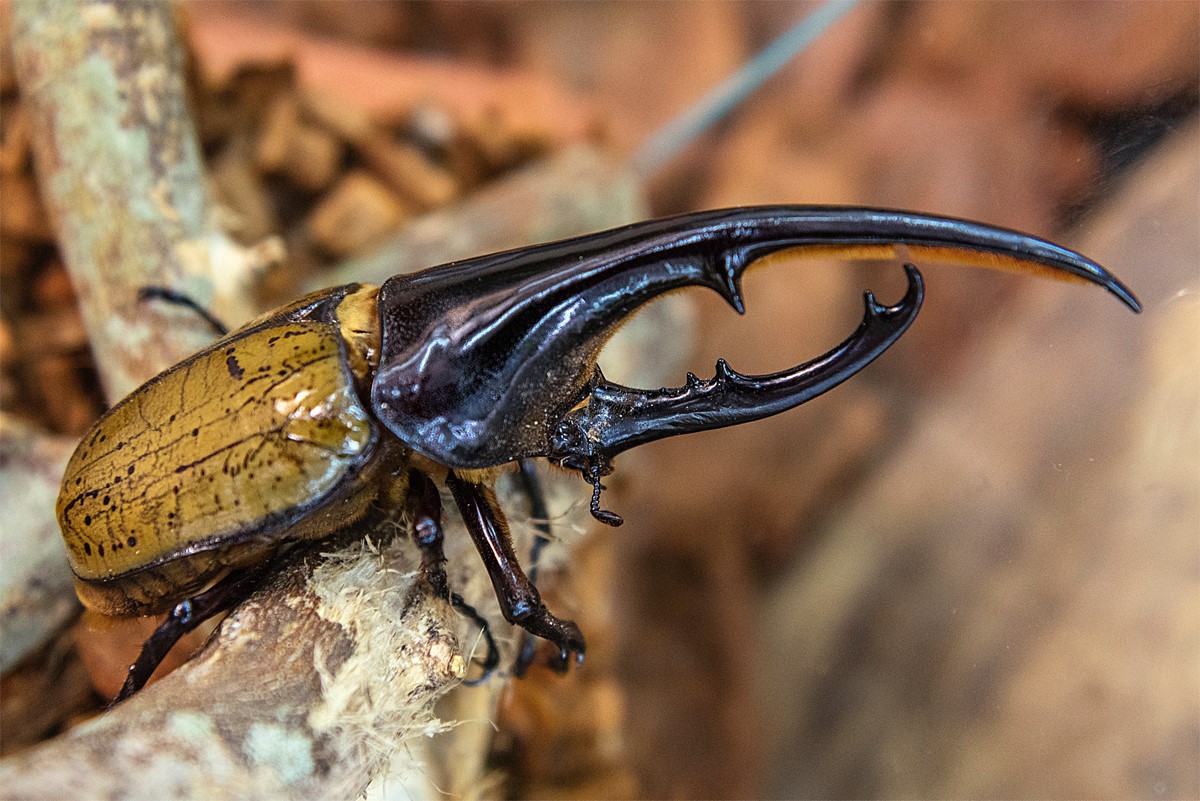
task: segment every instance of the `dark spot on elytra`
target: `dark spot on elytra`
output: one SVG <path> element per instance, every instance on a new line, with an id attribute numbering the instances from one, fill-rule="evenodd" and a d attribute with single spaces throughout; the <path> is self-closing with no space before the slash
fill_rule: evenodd
<path id="1" fill-rule="evenodd" d="M 120 476 L 116 476 L 113 480 L 113 484 L 118 484 L 122 483 L 123 479 L 124 478 Z"/>
<path id="2" fill-rule="evenodd" d="M 127 475 L 132 475 L 135 471 L 135 467 L 134 465 L 130 465 L 127 470 Z"/>
<path id="3" fill-rule="evenodd" d="M 92 549 L 90 543 L 84 543 L 84 551 L 86 555 L 90 556 L 92 553 Z"/>
<path id="4" fill-rule="evenodd" d="M 91 525 L 92 521 L 92 519 L 90 515 L 85 515 L 84 520 L 84 524 L 87 525 Z"/>
<path id="5" fill-rule="evenodd" d="M 109 495 L 105 495 L 103 499 L 102 500 L 102 505 L 109 505 L 111 501 L 111 499 Z"/>
<path id="6" fill-rule="evenodd" d="M 281 369 L 277 371 L 277 375 L 282 377 L 288 375 L 289 370 L 285 369 Z"/>
<path id="7" fill-rule="evenodd" d="M 122 450 L 125 445 L 125 441 L 120 441 L 122 442 L 118 442 L 116 446 L 116 450 Z"/>
<path id="8" fill-rule="evenodd" d="M 166 515 L 168 520 L 173 520 L 176 516 L 174 512 L 170 512 Z"/>
<path id="9" fill-rule="evenodd" d="M 268 346 L 272 346 L 279 340 L 279 336 L 273 336 L 268 339 Z"/>
<path id="10" fill-rule="evenodd" d="M 137 543 L 137 538 L 133 536 L 129 536 L 126 541 L 128 546 L 132 548 L 132 547 L 136 547 Z"/>
<path id="11" fill-rule="evenodd" d="M 195 437 L 198 436 L 199 431 L 198 428 L 193 428 L 192 433 L 191 431 L 191 436 Z"/>
<path id="12" fill-rule="evenodd" d="M 227 352 L 231 355 L 227 355 L 226 363 L 230 376 L 235 380 L 240 381 L 244 376 L 245 372 L 238 362 L 236 358 L 232 353 L 232 348 Z"/>
<path id="13" fill-rule="evenodd" d="M 177 418 L 177 414 L 171 414 L 169 417 L 168 422 L 170 423 L 174 423 Z"/>
<path id="14" fill-rule="evenodd" d="M 103 557 L 105 553 L 105 548 L 103 544 L 98 545 L 98 552 L 99 556 Z"/>

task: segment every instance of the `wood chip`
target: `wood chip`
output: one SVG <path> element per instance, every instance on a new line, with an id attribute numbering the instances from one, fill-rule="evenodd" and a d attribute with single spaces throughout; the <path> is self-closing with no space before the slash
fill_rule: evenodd
<path id="1" fill-rule="evenodd" d="M 311 125 L 299 124 L 294 129 L 285 154 L 285 159 L 282 165 L 283 171 L 299 188 L 312 192 L 323 190 L 332 183 L 341 168 L 345 151 L 344 144 L 327 131 Z"/>
<path id="2" fill-rule="evenodd" d="M 263 115 L 262 122 L 258 132 L 255 154 L 255 163 L 258 169 L 266 173 L 277 172 L 283 167 L 299 124 L 299 104 L 294 92 L 282 92 L 272 99 Z"/>
<path id="3" fill-rule="evenodd" d="M 503 110 L 493 106 L 487 112 L 464 121 L 462 128 L 467 141 L 481 155 L 490 172 L 497 172 L 512 168 L 546 151 L 550 144 L 544 133 L 527 126 L 519 126 L 506 118 Z"/>
<path id="4" fill-rule="evenodd" d="M 374 131 L 374 126 L 368 114 L 358 107 L 346 103 L 331 94 L 302 87 L 297 95 L 305 118 L 332 132 L 345 141 L 357 145 L 370 137 Z"/>
<path id="5" fill-rule="evenodd" d="M 308 230 L 316 244 L 331 254 L 342 256 L 355 252 L 395 229 L 408 215 L 407 209 L 384 184 L 364 171 L 360 170 L 348 174 L 322 199 L 308 220 Z"/>
<path id="6" fill-rule="evenodd" d="M 250 142 L 244 137 L 239 141 L 232 142 L 210 161 L 209 174 L 212 186 L 223 216 L 222 226 L 239 240 L 245 243 L 258 242 L 281 229 L 274 204 L 269 196 L 261 175 L 252 162 Z"/>
<path id="7" fill-rule="evenodd" d="M 65 308 L 75 310 L 75 296 L 69 274 L 61 261 L 54 260 L 38 273 L 35 279 L 33 287 L 33 298 L 37 307 L 43 309 L 52 309 Z"/>
<path id="8" fill-rule="evenodd" d="M 360 144 L 359 150 L 364 160 L 391 187 L 423 211 L 448 203 L 460 193 L 458 183 L 452 174 L 436 164 L 417 148 L 409 143 L 392 141 L 384 135 L 374 135 Z"/>
<path id="9" fill-rule="evenodd" d="M 0 192 L 0 234 L 40 242 L 52 241 L 53 233 L 32 175 L 9 175 L 5 177 L 4 192 Z"/>
<path id="10" fill-rule="evenodd" d="M 16 102 L 10 104 L 6 102 L 0 117 L 0 173 L 9 176 L 28 171 L 31 166 L 30 157 L 30 138 L 31 132 L 29 116 L 24 104 Z"/>
<path id="11" fill-rule="evenodd" d="M 7 368 L 13 365 L 16 361 L 18 356 L 10 326 L 5 321 L 0 321 L 0 368 Z"/>

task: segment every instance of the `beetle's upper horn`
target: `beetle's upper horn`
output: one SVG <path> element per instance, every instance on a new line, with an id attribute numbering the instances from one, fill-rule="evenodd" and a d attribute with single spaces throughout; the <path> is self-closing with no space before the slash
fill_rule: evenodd
<path id="1" fill-rule="evenodd" d="M 1080 279 L 1100 284 L 1136 311 L 1138 301 L 1113 275 L 1080 254 L 1016 232 L 959 220 L 883 210 L 825 207 L 758 207 L 706 212 L 641 223 L 594 235 L 454 263 L 385 282 L 379 297 L 382 332 L 380 368 L 372 389 L 372 404 L 380 420 L 413 448 L 453 468 L 485 468 L 520 458 L 555 453 L 560 424 L 590 394 L 610 391 L 593 381 L 595 355 L 609 334 L 639 306 L 668 291 L 692 285 L 711 287 L 742 312 L 740 280 L 748 264 L 769 253 L 794 248 L 851 257 L 920 257 Z M 884 349 L 908 325 L 919 301 L 919 277 L 910 271 L 911 297 L 889 314 L 877 310 L 844 346 L 871 357 L 811 367 L 818 379 L 832 369 L 844 379 Z M 797 371 L 746 380 L 728 369 L 714 380 L 725 389 L 689 390 L 760 414 L 738 414 L 720 426 L 773 413 L 796 403 L 778 401 L 762 383 Z M 696 429 L 692 423 L 674 431 L 665 417 L 656 423 L 666 434 Z M 655 426 L 647 424 L 624 447 L 646 439 Z M 817 379 L 805 398 L 832 385 Z"/>

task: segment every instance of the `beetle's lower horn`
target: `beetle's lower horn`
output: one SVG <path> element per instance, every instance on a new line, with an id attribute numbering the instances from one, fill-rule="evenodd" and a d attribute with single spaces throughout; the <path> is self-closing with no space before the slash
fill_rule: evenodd
<path id="1" fill-rule="evenodd" d="M 666 437 L 749 422 L 793 408 L 837 386 L 875 359 L 900 337 L 916 317 L 924 297 L 923 278 L 914 266 L 905 264 L 909 287 L 901 301 L 892 307 L 880 305 L 869 291 L 865 296 L 865 312 L 861 324 L 851 336 L 824 355 L 792 369 L 768 375 L 743 375 L 719 360 L 713 380 L 701 380 L 689 373 L 686 386 L 653 390 L 636 389 L 605 381 L 598 371 L 587 402 L 567 415 L 552 437 L 549 458 L 569 468 L 578 469 L 593 483 L 610 471 L 610 460 L 618 453 L 641 444 Z"/>

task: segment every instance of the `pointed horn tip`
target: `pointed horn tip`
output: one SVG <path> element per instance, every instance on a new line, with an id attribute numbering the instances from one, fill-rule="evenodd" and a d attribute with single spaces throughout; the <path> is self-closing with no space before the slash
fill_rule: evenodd
<path id="1" fill-rule="evenodd" d="M 912 263 L 905 263 L 903 267 L 908 281 L 908 287 L 903 297 L 894 306 L 888 306 L 879 302 L 873 291 L 867 290 L 864 294 L 864 300 L 867 316 L 872 317 L 888 314 L 894 314 L 909 309 L 919 308 L 923 302 L 924 296 L 924 279 L 919 270 Z"/>
<path id="2" fill-rule="evenodd" d="M 718 358 L 715 368 L 715 379 L 719 379 L 732 380 L 741 376 L 732 369 L 724 358 Z"/>
<path id="3" fill-rule="evenodd" d="M 1114 277 L 1111 283 L 1106 286 L 1109 292 L 1115 296 L 1128 308 L 1135 314 L 1140 314 L 1143 308 L 1141 303 L 1131 290 L 1120 281 Z"/>
<path id="4" fill-rule="evenodd" d="M 898 307 L 909 306 L 919 310 L 924 300 L 925 286 L 923 276 L 914 264 L 905 263 L 904 268 L 909 284 L 908 290 Z"/>
<path id="5" fill-rule="evenodd" d="M 1142 309 L 1142 304 L 1130 288 L 1114 274 L 1098 263 L 1078 254 L 1073 254 L 1079 256 L 1079 263 L 1068 265 L 1077 268 L 1076 275 L 1100 286 L 1116 298 L 1134 313 L 1140 313 Z"/>
<path id="6" fill-rule="evenodd" d="M 729 290 L 721 293 L 729 304 L 737 314 L 742 315 L 746 313 L 745 303 L 739 290 L 737 287 L 730 287 Z"/>

